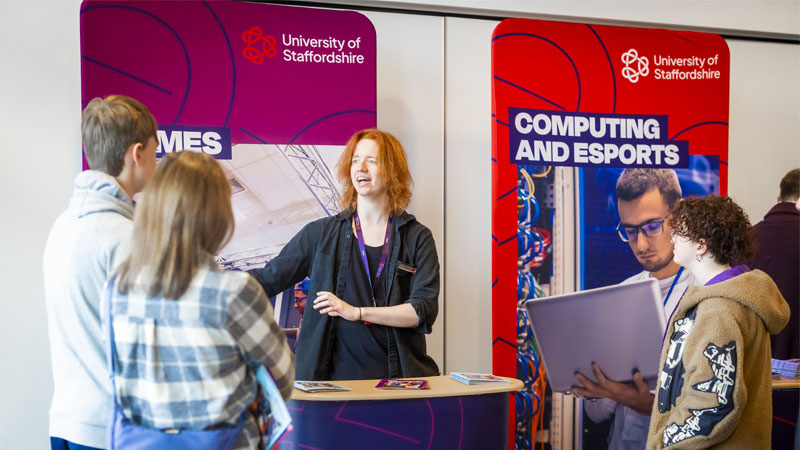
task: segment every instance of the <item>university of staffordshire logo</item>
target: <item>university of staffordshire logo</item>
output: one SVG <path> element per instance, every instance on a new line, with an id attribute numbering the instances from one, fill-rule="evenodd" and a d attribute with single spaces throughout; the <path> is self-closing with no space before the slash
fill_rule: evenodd
<path id="1" fill-rule="evenodd" d="M 243 50 L 243 56 L 255 64 L 261 64 L 265 57 L 273 58 L 277 52 L 275 47 L 276 41 L 274 37 L 270 35 L 264 36 L 262 30 L 258 27 L 254 27 L 242 33 L 242 39 L 247 45 Z M 261 50 L 253 46 L 260 43 Z"/>
<path id="2" fill-rule="evenodd" d="M 621 59 L 625 65 L 622 69 L 622 76 L 627 79 L 632 83 L 637 83 L 641 75 L 643 77 L 649 75 L 649 61 L 645 56 L 639 57 L 637 50 L 633 49 L 629 49 L 628 51 L 622 54 Z M 631 67 L 632 63 L 636 63 L 636 68 Z"/>

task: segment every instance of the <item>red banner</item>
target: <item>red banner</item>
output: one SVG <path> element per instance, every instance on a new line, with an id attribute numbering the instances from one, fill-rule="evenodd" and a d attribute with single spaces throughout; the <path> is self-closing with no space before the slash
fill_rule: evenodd
<path id="1" fill-rule="evenodd" d="M 519 311 L 521 303 L 534 296 L 533 291 L 549 283 L 553 271 L 551 238 L 555 206 L 551 199 L 555 183 L 553 166 L 581 166 L 578 187 L 584 216 L 604 207 L 602 193 L 612 187 L 621 169 L 637 167 L 674 168 L 682 182 L 683 193 L 727 193 L 729 85 L 729 51 L 723 38 L 713 34 L 566 23 L 512 18 L 497 25 L 492 36 L 492 104 L 493 372 L 501 376 L 534 377 L 539 368 L 539 359 L 525 357 L 525 320 Z M 581 271 L 578 282 L 580 286 L 619 283 L 625 276 L 594 277 Z M 606 225 L 589 226 L 581 219 L 574 230 L 581 235 L 599 230 L 606 234 Z M 590 245 L 583 249 L 589 259 L 593 251 Z M 534 409 L 544 400 L 533 397 Z M 633 257 L 623 245 L 624 257 Z M 707 182 L 697 182 L 698 174 Z"/>

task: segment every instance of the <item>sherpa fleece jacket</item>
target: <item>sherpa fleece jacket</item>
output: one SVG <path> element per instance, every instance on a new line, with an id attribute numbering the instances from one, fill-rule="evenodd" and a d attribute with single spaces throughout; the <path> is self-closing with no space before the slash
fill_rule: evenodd
<path id="1" fill-rule="evenodd" d="M 779 333 L 789 320 L 789 308 L 771 278 L 760 270 L 753 270 L 713 285 L 689 287 L 670 320 L 660 360 L 662 369 L 651 419 L 647 449 L 689 449 L 712 448 L 741 449 L 770 449 L 772 412 L 770 346 L 769 335 Z"/>

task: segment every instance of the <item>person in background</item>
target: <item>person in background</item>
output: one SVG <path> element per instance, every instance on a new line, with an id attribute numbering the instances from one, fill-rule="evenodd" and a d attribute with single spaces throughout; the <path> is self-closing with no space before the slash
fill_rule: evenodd
<path id="1" fill-rule="evenodd" d="M 781 333 L 771 337 L 772 357 L 778 359 L 800 358 L 800 212 L 797 207 L 800 202 L 800 169 L 796 168 L 785 174 L 780 183 L 780 193 L 777 199 L 778 203 L 771 208 L 762 221 L 754 226 L 755 240 L 755 253 L 749 264 L 752 268 L 762 270 L 774 280 L 789 306 L 791 313 L 789 323 Z"/>
<path id="2" fill-rule="evenodd" d="M 627 283 L 653 278 L 658 280 L 662 296 L 665 316 L 669 317 L 677 304 L 681 295 L 694 280 L 692 276 L 673 261 L 673 248 L 670 238 L 670 227 L 667 221 L 671 210 L 681 198 L 681 190 L 677 175 L 673 169 L 625 169 L 616 184 L 617 203 L 620 220 L 617 231 L 621 240 L 628 243 L 634 255 L 644 270 L 622 282 Z M 603 377 L 601 368 L 594 365 L 595 378 L 602 381 L 594 384 L 581 373 L 576 377 L 583 387 L 573 387 L 573 393 L 592 399 L 584 404 L 584 409 L 593 422 L 600 423 L 613 417 L 613 422 L 608 439 L 609 449 L 641 449 L 645 446 L 654 397 L 638 372 L 634 377 L 634 383 L 615 383 Z"/>
<path id="3" fill-rule="evenodd" d="M 307 279 L 300 282 L 295 285 L 293 306 L 300 315 L 300 321 L 297 326 L 300 327 L 302 323 L 302 318 L 304 314 L 308 295 L 309 280 Z"/>
<path id="4" fill-rule="evenodd" d="M 133 227 L 134 208 L 132 199 L 146 184 L 156 167 L 157 131 L 156 122 L 147 107 L 132 98 L 119 95 L 111 95 L 104 98 L 94 98 L 87 104 L 82 117 L 82 137 L 85 156 L 91 169 L 77 175 L 69 206 L 53 224 L 45 248 L 43 259 L 44 286 L 54 387 L 49 428 L 52 449 L 106 448 L 106 430 L 110 413 L 111 391 L 102 334 L 100 305 L 103 283 L 126 255 L 126 245 Z"/>
<path id="5" fill-rule="evenodd" d="M 290 341 L 290 345 L 294 350 L 296 347 L 296 340 L 301 327 L 307 301 L 308 293 L 309 280 L 305 279 L 295 285 L 293 292 L 294 297 L 292 305 L 299 315 L 299 319 L 295 325 L 283 329 Z"/>
<path id="6" fill-rule="evenodd" d="M 771 369 L 769 335 L 778 333 L 789 320 L 789 308 L 772 279 L 760 270 L 751 270 L 745 265 L 733 265 L 738 261 L 746 261 L 752 254 L 753 241 L 749 219 L 742 209 L 728 197 L 710 196 L 684 199 L 675 208 L 669 220 L 676 262 L 693 274 L 702 286 L 689 286 L 669 322 L 660 360 L 661 372 L 657 388 L 657 401 L 653 407 L 647 449 L 671 448 L 675 449 L 720 447 L 755 449 L 770 449 L 772 412 Z"/>
<path id="7" fill-rule="evenodd" d="M 109 287 L 115 346 L 118 355 L 115 381 L 118 406 L 127 418 L 137 424 L 154 429 L 205 429 L 237 424 L 244 411 L 253 403 L 256 393 L 256 373 L 262 365 L 268 368 L 285 400 L 290 396 L 294 379 L 294 356 L 286 343 L 286 337 L 273 318 L 273 309 L 261 286 L 246 272 L 224 270 L 214 260 L 214 256 L 232 236 L 234 226 L 230 185 L 218 163 L 208 154 L 184 151 L 165 155 L 145 190 L 135 215 L 130 255 L 111 278 Z M 258 449 L 261 437 L 253 414 L 247 414 L 237 449 Z"/>
<path id="8" fill-rule="evenodd" d="M 426 351 L 425 334 L 429 333 L 438 313 L 439 263 L 432 232 L 404 210 L 411 200 L 411 179 L 404 150 L 399 141 L 389 133 L 374 128 L 356 132 L 348 142 L 337 164 L 337 175 L 343 190 L 340 199 L 341 212 L 335 216 L 320 219 L 308 224 L 263 268 L 250 271 L 272 297 L 306 277 L 310 278 L 308 297 L 314 307 L 306 308 L 296 347 L 298 380 L 373 379 L 439 375 L 439 368 Z"/>

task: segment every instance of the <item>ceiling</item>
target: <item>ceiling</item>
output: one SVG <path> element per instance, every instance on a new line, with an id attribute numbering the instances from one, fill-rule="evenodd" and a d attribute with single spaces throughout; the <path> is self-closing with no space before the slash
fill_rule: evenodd
<path id="1" fill-rule="evenodd" d="M 229 259 L 244 251 L 248 256 L 278 251 L 306 224 L 327 214 L 312 192 L 281 150 L 286 146 L 241 144 L 233 147 L 231 160 L 220 162 L 228 178 L 234 177 L 246 190 L 234 193 L 232 199 L 235 221 L 235 233 L 229 244 L 220 251 L 220 255 Z M 334 171 L 336 162 L 344 146 L 314 146 L 328 171 Z M 310 151 L 309 146 L 302 147 Z"/>

